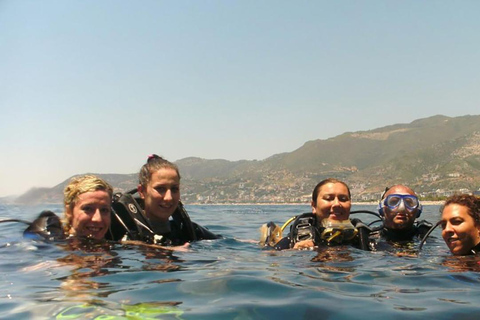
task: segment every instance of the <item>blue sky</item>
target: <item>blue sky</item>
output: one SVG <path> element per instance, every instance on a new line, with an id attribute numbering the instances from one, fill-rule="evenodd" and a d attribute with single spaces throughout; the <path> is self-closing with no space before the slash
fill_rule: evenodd
<path id="1" fill-rule="evenodd" d="M 454 116 L 480 113 L 480 35 L 480 1 L 207 1 L 47 0 L 0 0 L 0 189 L 0 196 L 22 193 L 33 186 L 51 187 L 77 173 L 136 173 L 151 152 L 173 161 L 191 156 L 209 159 L 264 159 L 274 154 L 293 151 L 309 140 L 326 139 L 348 131 L 368 130 L 440 114 Z"/>

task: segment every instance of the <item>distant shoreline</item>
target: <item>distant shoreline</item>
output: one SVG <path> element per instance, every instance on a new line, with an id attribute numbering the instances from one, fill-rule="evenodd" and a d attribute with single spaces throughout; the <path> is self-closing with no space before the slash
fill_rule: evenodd
<path id="1" fill-rule="evenodd" d="M 239 206 L 302 206 L 300 205 L 310 206 L 310 203 L 304 202 L 306 203 L 183 203 L 184 205 L 201 206 L 220 206 L 224 205 Z M 64 205 L 60 202 L 46 202 L 44 203 L 37 203 L 33 204 L 23 203 L 15 203 L 22 205 L 34 205 L 32 206 L 39 205 Z M 357 206 L 368 206 L 372 205 L 373 206 L 377 206 L 379 202 L 352 202 L 352 205 Z M 421 201 L 421 205 L 442 205 L 445 201 Z M 5 204 L 13 204 L 10 202 L 5 202 Z"/>
<path id="2" fill-rule="evenodd" d="M 236 206 L 276 206 L 274 205 L 281 206 L 296 206 L 303 205 L 310 206 L 310 203 L 188 203 L 184 203 L 184 205 L 192 205 L 215 206 L 229 205 Z M 442 205 L 445 201 L 421 201 L 421 205 Z M 367 206 L 370 205 L 377 206 L 379 202 L 353 202 L 352 205 L 357 206 L 363 205 Z"/>

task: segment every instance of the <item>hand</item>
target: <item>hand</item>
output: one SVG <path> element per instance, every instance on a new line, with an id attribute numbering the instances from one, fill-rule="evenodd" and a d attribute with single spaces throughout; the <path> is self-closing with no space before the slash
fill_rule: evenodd
<path id="1" fill-rule="evenodd" d="M 309 240 L 305 240 L 297 242 L 294 246 L 293 249 L 297 249 L 301 250 L 304 249 L 313 248 L 315 246 L 313 241 L 310 238 Z"/>
<path id="2" fill-rule="evenodd" d="M 190 242 L 189 244 L 188 242 L 180 246 L 175 246 L 169 247 L 170 250 L 182 252 L 188 252 L 190 251 L 189 247 L 190 249 Z"/>

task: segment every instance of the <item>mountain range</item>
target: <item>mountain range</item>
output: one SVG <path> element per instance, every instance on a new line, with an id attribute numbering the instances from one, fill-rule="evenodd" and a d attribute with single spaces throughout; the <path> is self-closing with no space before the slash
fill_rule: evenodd
<path id="1" fill-rule="evenodd" d="M 182 177 L 182 201 L 187 204 L 200 203 L 304 203 L 309 201 L 314 186 L 324 178 L 333 177 L 343 180 L 350 186 L 353 199 L 358 201 L 377 200 L 381 192 L 388 186 L 399 183 L 407 184 L 423 197 L 432 199 L 456 192 L 472 192 L 480 188 L 480 116 L 474 115 L 451 117 L 437 115 L 427 118 L 419 119 L 407 124 L 397 124 L 367 131 L 348 132 L 329 139 L 309 141 L 294 151 L 274 155 L 263 160 L 252 160 L 230 161 L 218 159 L 185 158 L 177 161 Z M 18 203 L 61 203 L 63 189 L 70 178 L 52 188 L 34 188 L 14 200 Z M 127 174 L 108 174 L 96 173 L 114 186 L 120 192 L 134 188 L 137 183 L 137 173 Z"/>

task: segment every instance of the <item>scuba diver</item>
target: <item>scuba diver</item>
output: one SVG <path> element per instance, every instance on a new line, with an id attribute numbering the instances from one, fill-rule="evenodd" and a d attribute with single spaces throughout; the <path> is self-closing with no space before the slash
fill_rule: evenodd
<path id="1" fill-rule="evenodd" d="M 421 239 L 425 236 L 432 226 L 430 222 L 423 220 L 415 220 L 420 217 L 422 210 L 422 206 L 415 192 L 409 187 L 402 185 L 396 185 L 385 189 L 378 206 L 378 211 L 383 221 L 383 227 L 378 231 L 371 235 L 378 239 L 382 239 L 392 243 L 410 242 L 415 239 Z"/>
<path id="2" fill-rule="evenodd" d="M 322 245 L 334 245 L 349 244 L 363 250 L 370 250 L 370 244 L 369 235 L 372 230 L 358 219 L 354 219 L 350 220 L 351 198 L 350 190 L 346 183 L 333 178 L 328 178 L 317 184 L 313 191 L 311 205 L 312 209 L 312 213 L 305 213 L 297 217 L 292 218 L 281 228 L 270 222 L 262 227 L 262 234 L 260 244 L 267 247 L 272 247 L 277 250 L 290 249 L 304 249 Z M 287 236 L 282 238 L 281 234 L 283 230 L 292 220 L 294 220 L 290 228 L 290 232 Z"/>
<path id="3" fill-rule="evenodd" d="M 59 240 L 73 237 L 94 239 L 99 240 L 103 239 L 110 226 L 110 218 L 113 189 L 108 183 L 96 176 L 92 175 L 85 175 L 72 178 L 64 190 L 64 219 L 63 223 L 57 215 L 50 211 L 42 211 L 38 217 L 34 220 L 24 232 L 24 237 L 34 239 L 41 239 L 49 241 L 54 240 Z"/>
<path id="4" fill-rule="evenodd" d="M 139 183 L 136 189 L 123 194 L 118 194 L 114 196 L 111 227 L 106 237 L 110 240 L 138 240 L 146 243 L 170 246 L 179 246 L 192 241 L 222 238 L 207 229 L 191 221 L 180 200 L 180 175 L 178 166 L 157 155 L 151 155 L 141 169 L 139 175 Z M 138 192 L 138 197 L 132 196 Z"/>

